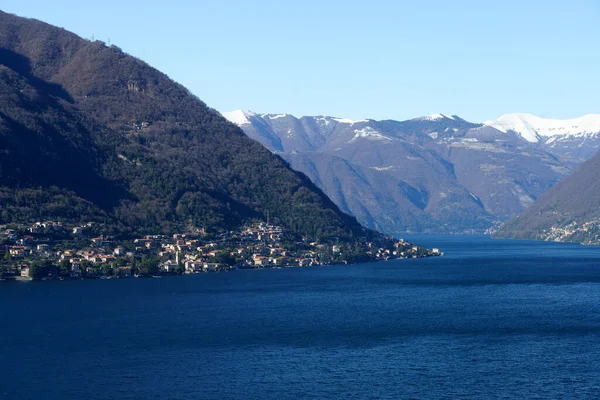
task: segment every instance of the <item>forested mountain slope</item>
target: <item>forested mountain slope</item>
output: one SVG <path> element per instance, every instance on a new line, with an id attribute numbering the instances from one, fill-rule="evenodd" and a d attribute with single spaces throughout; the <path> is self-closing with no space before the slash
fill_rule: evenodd
<path id="1" fill-rule="evenodd" d="M 50 218 L 75 221 L 99 220 L 105 222 L 117 232 L 172 232 L 195 228 L 224 229 L 235 226 L 251 218 L 263 218 L 268 211 L 273 221 L 301 235 L 350 237 L 364 234 L 364 229 L 352 218 L 343 213 L 305 176 L 291 170 L 283 160 L 246 136 L 240 129 L 164 74 L 113 46 L 109 47 L 100 41 L 90 42 L 64 30 L 38 21 L 0 12 L 0 223 L 45 219 Z"/>
<path id="2" fill-rule="evenodd" d="M 600 179 L 598 173 L 600 169 L 600 153 L 597 153 L 594 157 L 582 164 L 578 170 L 554 186 L 520 215 L 511 219 L 506 223 L 495 233 L 495 237 L 502 238 L 529 239 L 557 241 L 571 241 L 592 244 L 600 244 Z"/>

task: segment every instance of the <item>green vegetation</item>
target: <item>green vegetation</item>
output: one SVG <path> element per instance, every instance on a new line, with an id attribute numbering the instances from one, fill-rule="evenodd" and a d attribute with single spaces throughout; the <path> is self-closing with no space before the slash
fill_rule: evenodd
<path id="1" fill-rule="evenodd" d="M 91 221 L 100 223 L 105 234 L 128 236 L 141 233 L 173 233 L 201 229 L 216 231 L 231 229 L 253 219 L 264 219 L 268 212 L 271 220 L 297 235 L 318 239 L 334 236 L 350 241 L 374 234 L 365 230 L 352 218 L 343 213 L 303 175 L 292 171 L 284 161 L 245 136 L 242 131 L 208 107 L 183 87 L 143 62 L 101 42 L 90 42 L 64 30 L 37 21 L 24 19 L 0 12 L 0 166 L 0 224 L 50 219 L 72 223 Z"/>
<path id="2" fill-rule="evenodd" d="M 7 251 L 2 255 L 1 251 L 0 254 L 1 255 L 0 262 L 0 278 L 2 278 L 7 274 L 9 266 L 10 266 L 11 262 L 11 258 L 10 253 Z"/>
<path id="3" fill-rule="evenodd" d="M 140 275 L 151 275 L 155 274 L 159 272 L 158 260 L 155 258 L 150 258 L 144 257 L 137 265 L 136 271 Z"/>
<path id="4" fill-rule="evenodd" d="M 40 279 L 48 276 L 53 268 L 56 268 L 51 260 L 47 259 L 37 259 L 30 265 L 29 270 L 29 276 L 33 279 Z"/>

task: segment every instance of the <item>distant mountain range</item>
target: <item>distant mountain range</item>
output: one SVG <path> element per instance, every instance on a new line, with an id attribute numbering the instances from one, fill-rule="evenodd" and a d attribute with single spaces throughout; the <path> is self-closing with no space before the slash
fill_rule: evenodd
<path id="1" fill-rule="evenodd" d="M 386 120 L 353 120 L 325 116 L 297 117 L 290 114 L 261 114 L 239 110 L 222 114 L 242 128 L 245 133 L 288 161 L 293 168 L 304 173 L 344 211 L 356 217 L 363 225 L 386 232 L 446 233 L 484 232 L 519 214 L 556 183 L 569 174 L 581 163 L 592 156 L 600 146 L 600 115 L 590 115 L 570 120 L 549 120 L 526 114 L 507 114 L 494 121 L 472 123 L 454 115 L 437 114 L 404 121 Z"/>
<path id="2" fill-rule="evenodd" d="M 31 222 L 48 219 L 72 222 L 94 221 L 104 224 L 106 233 L 123 234 L 188 232 L 195 229 L 218 230 L 230 229 L 250 220 L 270 220 L 296 234 L 316 239 L 325 237 L 352 238 L 369 234 L 355 219 L 342 212 L 305 176 L 294 171 L 282 160 L 248 137 L 236 126 L 208 107 L 186 89 L 144 62 L 100 41 L 85 40 L 67 31 L 36 20 L 22 18 L 0 11 L 0 223 Z"/>
<path id="3" fill-rule="evenodd" d="M 503 132 L 515 132 L 528 142 L 537 143 L 552 153 L 561 156 L 570 161 L 581 162 L 593 156 L 600 146 L 600 114 L 589 114 L 582 117 L 562 120 L 541 118 L 530 114 L 506 114 L 494 121 L 488 121 L 484 123 Z"/>

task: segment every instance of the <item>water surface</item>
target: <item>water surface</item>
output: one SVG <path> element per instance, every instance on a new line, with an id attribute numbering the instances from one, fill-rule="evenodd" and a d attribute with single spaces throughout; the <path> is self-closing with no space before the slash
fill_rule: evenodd
<path id="1" fill-rule="evenodd" d="M 423 245 L 438 247 L 447 254 L 440 258 L 395 261 L 347 266 L 253 270 L 153 279 L 7 283 L 0 284 L 0 399 L 157 399 L 428 398 L 600 398 L 600 248 L 568 244 L 492 240 L 481 236 L 408 236 Z"/>

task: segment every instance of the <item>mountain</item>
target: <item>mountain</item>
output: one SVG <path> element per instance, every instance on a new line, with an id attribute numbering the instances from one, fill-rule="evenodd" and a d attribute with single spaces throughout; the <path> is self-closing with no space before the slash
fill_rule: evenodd
<path id="1" fill-rule="evenodd" d="M 582 162 L 594 155 L 600 146 L 600 114 L 590 114 L 577 118 L 560 120 L 542 118 L 529 114 L 518 113 L 514 114 L 506 114 L 493 121 L 488 121 L 484 123 L 504 132 L 514 132 L 527 141 L 533 143 L 538 143 L 552 153 L 572 161 L 577 164 Z"/>
<path id="2" fill-rule="evenodd" d="M 48 219 L 103 222 L 117 233 L 170 233 L 194 228 L 227 229 L 253 218 L 263 218 L 268 212 L 271 220 L 298 234 L 314 237 L 331 236 L 349 237 L 366 234 L 364 229 L 351 217 L 343 213 L 305 176 L 290 169 L 286 162 L 246 136 L 241 130 L 164 74 L 119 49 L 99 41 L 89 42 L 67 31 L 36 20 L 22 18 L 0 11 L 0 193 L 0 224 Z"/>
<path id="3" fill-rule="evenodd" d="M 493 236 L 499 238 L 526 239 L 579 242 L 589 244 L 600 244 L 600 181 L 597 174 L 600 169 L 600 153 L 597 153 L 594 157 L 582 164 L 578 170 L 551 188 L 548 192 L 543 195 L 522 214 L 513 218 L 504 224 Z"/>
<path id="4" fill-rule="evenodd" d="M 519 125 L 517 117 L 504 116 L 496 121 L 473 123 L 454 115 L 436 114 L 404 121 L 353 120 L 326 116 L 296 117 L 290 114 L 261 114 L 239 110 L 222 114 L 241 127 L 247 135 L 286 159 L 293 168 L 304 173 L 344 211 L 353 215 L 365 226 L 387 232 L 418 232 L 443 233 L 483 232 L 520 213 L 557 182 L 566 176 L 600 146 L 594 142 L 593 118 L 583 117 L 579 123 L 565 122 L 552 130 L 532 117 Z M 569 123 L 578 129 L 564 128 Z M 552 136 L 548 132 L 561 133 Z"/>

